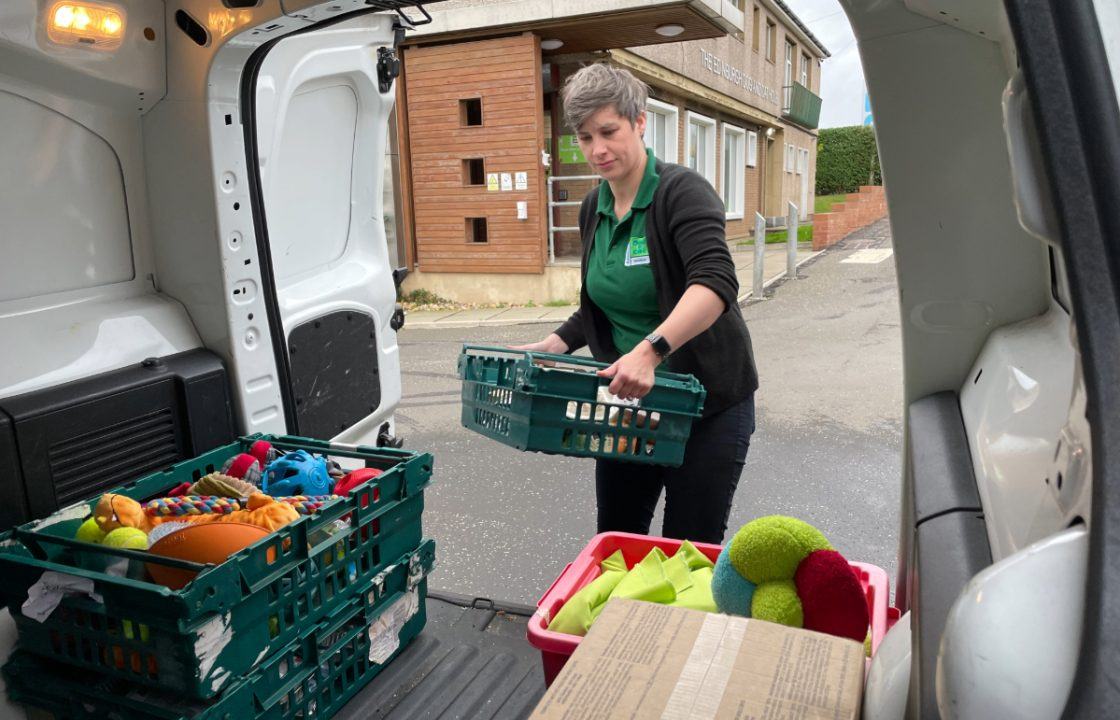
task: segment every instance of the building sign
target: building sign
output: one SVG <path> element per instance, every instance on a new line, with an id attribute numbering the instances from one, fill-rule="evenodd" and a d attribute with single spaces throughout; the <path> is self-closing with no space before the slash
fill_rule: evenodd
<path id="1" fill-rule="evenodd" d="M 519 191 L 523 191 L 528 189 L 527 172 L 521 171 L 515 173 L 515 189 Z"/>
<path id="2" fill-rule="evenodd" d="M 562 164 L 578 164 L 586 162 L 585 158 L 578 146 L 578 143 L 575 135 L 562 135 L 558 137 L 559 159 Z"/>
<path id="3" fill-rule="evenodd" d="M 778 93 L 773 89 L 765 85 L 746 74 L 740 69 L 700 48 L 701 61 L 704 68 L 715 74 L 722 76 L 725 80 L 775 104 L 779 102 Z"/>
<path id="4" fill-rule="evenodd" d="M 495 192 L 499 191 L 499 173 L 487 173 L 487 190 L 490 192 Z"/>

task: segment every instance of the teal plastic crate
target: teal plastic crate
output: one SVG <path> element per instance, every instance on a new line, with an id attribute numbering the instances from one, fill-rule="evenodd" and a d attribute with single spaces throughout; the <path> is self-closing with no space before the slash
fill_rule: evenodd
<path id="1" fill-rule="evenodd" d="M 490 346 L 464 345 L 458 364 L 462 385 L 462 426 L 521 450 L 581 457 L 591 457 L 678 467 L 683 462 L 685 447 L 694 421 L 701 415 L 706 392 L 695 376 L 657 371 L 654 389 L 638 403 L 621 401 L 608 393 L 609 380 L 594 375 L 607 364 L 575 356 L 525 352 Z"/>
<path id="2" fill-rule="evenodd" d="M 10 700 L 54 714 L 57 720 L 291 720 L 307 718 L 330 718 L 399 654 L 423 629 L 425 621 L 426 576 L 434 565 L 434 541 L 426 540 L 413 552 L 399 558 L 369 591 L 359 594 L 322 621 L 303 630 L 295 640 L 263 662 L 256 671 L 238 679 L 217 698 L 209 701 L 191 700 L 117 679 L 108 679 L 88 671 L 42 659 L 20 650 L 3 668 Z M 371 660 L 371 630 L 378 637 L 396 636 L 398 645 L 388 656 Z M 404 625 L 390 620 L 398 616 Z"/>
<path id="3" fill-rule="evenodd" d="M 0 594 L 17 624 L 20 647 L 34 654 L 133 682 L 195 698 L 210 698 L 265 658 L 366 589 L 388 564 L 420 545 L 423 490 L 431 480 L 431 455 L 386 448 L 342 446 L 302 438 L 265 436 L 277 448 L 285 451 L 299 449 L 325 454 L 352 465 L 382 468 L 382 474 L 311 514 L 298 519 L 214 567 L 161 558 L 143 552 L 113 549 L 72 540 L 84 508 L 92 507 L 96 499 L 63 510 L 48 519 L 25 525 L 0 536 Z M 220 468 L 227 458 L 245 450 L 260 437 L 254 435 L 114 490 L 138 500 L 161 496 L 171 488 Z M 89 579 L 101 601 L 86 596 L 65 598 L 43 624 L 23 615 L 20 609 L 29 591 L 46 570 Z M 177 591 L 155 583 L 86 569 L 100 556 L 200 570 L 194 581 Z"/>

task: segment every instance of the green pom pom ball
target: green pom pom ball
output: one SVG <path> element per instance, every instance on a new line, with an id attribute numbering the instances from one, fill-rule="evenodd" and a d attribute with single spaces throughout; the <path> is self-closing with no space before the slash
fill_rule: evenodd
<path id="1" fill-rule="evenodd" d="M 751 617 L 762 620 L 798 628 L 803 627 L 803 615 L 802 606 L 793 581 L 787 580 L 769 581 L 758 585 L 752 597 L 751 606 Z"/>
<path id="2" fill-rule="evenodd" d="M 736 533 L 731 542 L 730 555 L 731 563 L 743 577 L 757 585 L 774 580 L 792 580 L 801 561 L 815 550 L 832 550 L 831 546 L 821 532 L 806 522 L 791 517 L 774 515 L 756 519 L 746 524 Z"/>
<path id="3" fill-rule="evenodd" d="M 92 516 L 81 524 L 76 533 L 75 539 L 82 542 L 96 544 L 100 544 L 104 539 L 106 534 L 101 530 Z"/>
<path id="4" fill-rule="evenodd" d="M 110 547 L 123 549 L 144 550 L 148 550 L 148 537 L 141 529 L 126 527 L 121 527 L 113 530 L 105 536 L 102 545 Z"/>

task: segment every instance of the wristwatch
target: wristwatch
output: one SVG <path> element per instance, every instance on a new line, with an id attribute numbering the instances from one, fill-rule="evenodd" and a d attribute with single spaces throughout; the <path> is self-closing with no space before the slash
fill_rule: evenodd
<path id="1" fill-rule="evenodd" d="M 672 350 L 667 340 L 662 336 L 656 332 L 644 337 L 652 346 L 655 352 L 663 359 L 669 356 Z"/>

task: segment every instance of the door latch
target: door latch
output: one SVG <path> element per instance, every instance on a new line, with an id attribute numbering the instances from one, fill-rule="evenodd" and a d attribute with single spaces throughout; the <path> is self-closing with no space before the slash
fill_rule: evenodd
<path id="1" fill-rule="evenodd" d="M 384 47 L 378 48 L 378 59 L 377 63 L 379 92 L 386 93 L 391 89 L 393 81 L 399 76 L 401 67 L 400 60 L 392 48 Z"/>
<path id="2" fill-rule="evenodd" d="M 403 445 L 403 438 L 398 437 L 391 434 L 389 422 L 384 422 L 380 428 L 377 438 L 377 446 L 382 447 L 401 448 Z"/>

